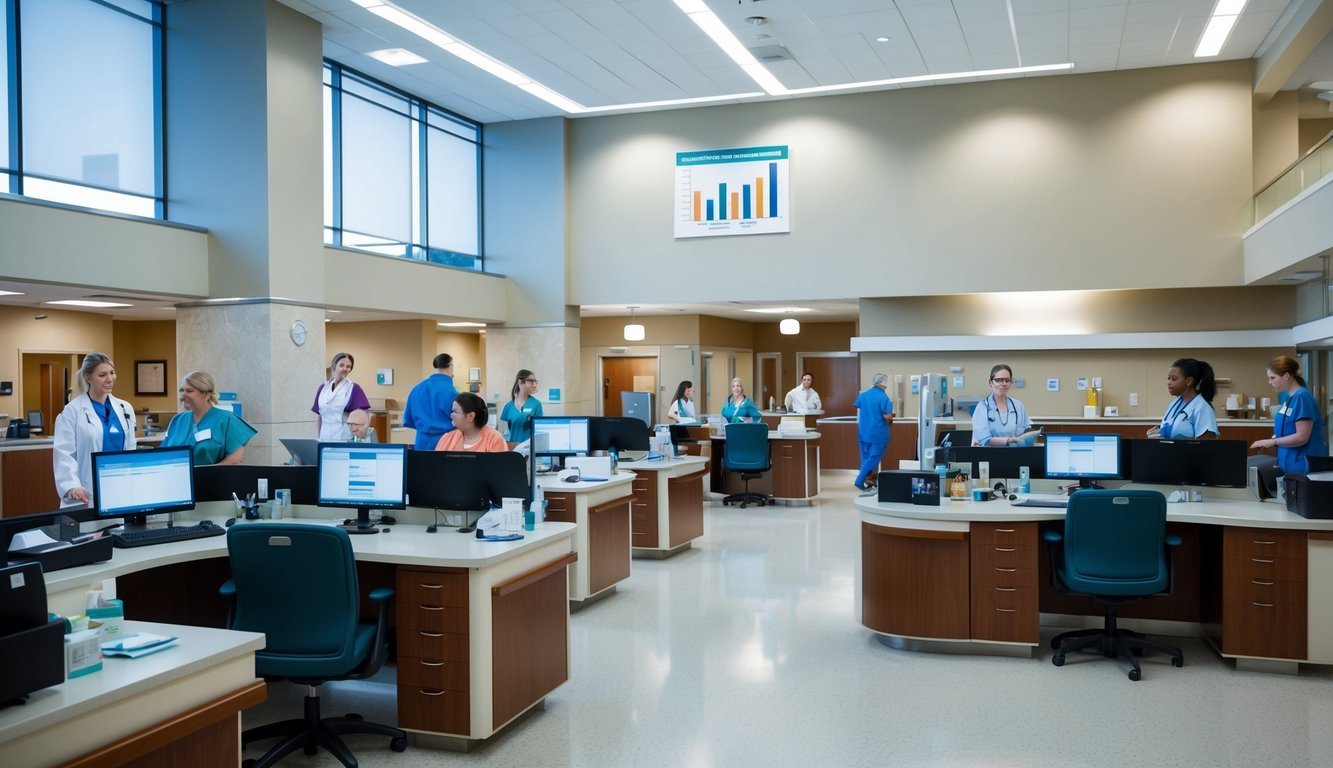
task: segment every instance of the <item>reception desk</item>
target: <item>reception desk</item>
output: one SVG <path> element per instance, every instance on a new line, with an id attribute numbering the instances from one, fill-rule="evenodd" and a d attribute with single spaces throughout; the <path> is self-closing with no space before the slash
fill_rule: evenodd
<path id="1" fill-rule="evenodd" d="M 569 600 L 580 603 L 607 596 L 614 592 L 615 585 L 630 576 L 631 544 L 631 505 L 635 475 L 628 472 L 620 472 L 607 481 L 567 482 L 558 480 L 552 475 L 537 477 L 537 483 L 547 503 L 546 520 L 576 524 L 572 546 L 578 558 L 569 569 Z"/>
<path id="2" fill-rule="evenodd" d="M 415 734 L 418 746 L 457 746 L 460 740 L 486 739 L 542 700 L 569 677 L 567 565 L 574 561 L 574 525 L 550 521 L 518 542 L 489 542 L 448 530 L 428 534 L 423 524 L 398 523 L 387 533 L 351 537 L 363 594 L 380 585 L 395 588 L 393 620 L 397 627 L 397 726 Z M 225 536 L 116 550 L 111 561 L 46 574 L 49 610 L 65 614 L 82 612 L 84 591 L 104 578 L 116 577 L 127 618 L 201 624 L 226 613 L 217 589 L 229 573 Z M 313 517 L 325 510 L 298 506 L 291 522 L 334 524 L 334 520 Z M 217 503 L 199 505 L 201 510 L 217 509 Z M 267 525 L 262 520 L 237 525 Z"/>
<path id="3" fill-rule="evenodd" d="M 660 558 L 669 557 L 691 547 L 692 541 L 704 534 L 703 506 L 704 496 L 703 480 L 708 476 L 709 459 L 697 456 L 686 456 L 665 460 L 621 462 L 618 468 L 635 472 L 631 504 L 631 543 L 635 555 Z"/>
<path id="4" fill-rule="evenodd" d="M 60 502 L 55 486 L 52 451 L 54 440 L 48 436 L 27 439 L 0 438 L 0 517 L 13 517 L 44 512 L 59 508 Z"/>
<path id="5" fill-rule="evenodd" d="M 859 623 L 901 646 L 928 640 L 954 645 L 975 644 L 1028 652 L 1040 643 L 1039 628 L 1043 615 L 1101 616 L 1101 609 L 1091 599 L 1055 592 L 1040 528 L 1062 526 L 1064 510 L 1016 507 L 1004 502 L 959 501 L 932 507 L 859 498 L 858 564 L 856 570 L 856 613 Z M 1236 499 L 1168 504 L 1168 532 L 1180 535 L 1184 543 L 1173 551 L 1173 587 L 1170 596 L 1141 601 L 1118 612 L 1121 617 L 1185 622 L 1180 630 L 1201 635 L 1240 667 L 1292 672 L 1298 663 L 1333 664 L 1333 520 L 1310 520 L 1288 512 L 1281 505 Z"/>
<path id="6" fill-rule="evenodd" d="M 787 435 L 771 430 L 769 436 L 772 468 L 759 479 L 750 481 L 750 491 L 771 494 L 774 500 L 792 503 L 807 503 L 820 493 L 820 433 L 808 431 L 802 434 Z M 712 459 L 710 487 L 714 493 L 729 494 L 744 491 L 745 485 L 738 475 L 724 471 L 726 437 L 722 434 L 710 434 Z"/>

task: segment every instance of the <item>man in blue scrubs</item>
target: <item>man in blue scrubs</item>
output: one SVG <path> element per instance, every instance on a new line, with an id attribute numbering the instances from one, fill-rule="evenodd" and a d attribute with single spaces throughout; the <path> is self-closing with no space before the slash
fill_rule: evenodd
<path id="1" fill-rule="evenodd" d="M 867 483 L 867 477 L 877 469 L 890 441 L 890 425 L 893 419 L 893 404 L 886 392 L 888 377 L 882 373 L 876 373 L 872 379 L 872 386 L 858 395 L 854 403 L 858 410 L 858 435 L 861 463 L 859 472 L 854 483 L 857 489 L 864 491 L 875 487 L 874 481 Z"/>
<path id="2" fill-rule="evenodd" d="M 416 430 L 414 449 L 420 451 L 433 451 L 442 435 L 454 429 L 450 416 L 453 404 L 458 394 L 453 382 L 453 356 L 443 352 L 433 359 L 434 373 L 413 387 L 407 399 L 403 415 L 403 425 Z"/>

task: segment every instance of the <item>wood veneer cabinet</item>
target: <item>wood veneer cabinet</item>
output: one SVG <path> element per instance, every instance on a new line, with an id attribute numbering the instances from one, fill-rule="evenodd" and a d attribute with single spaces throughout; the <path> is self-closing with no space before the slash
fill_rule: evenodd
<path id="1" fill-rule="evenodd" d="M 818 450 L 817 445 L 806 440 L 770 439 L 771 460 L 773 467 L 773 497 L 778 498 L 806 498 L 817 494 L 817 484 L 810 486 L 810 467 L 817 464 L 817 460 L 812 461 L 808 455 L 807 445 L 811 446 L 810 450 Z M 807 494 L 807 487 L 814 487 L 814 492 Z"/>
<path id="2" fill-rule="evenodd" d="M 877 632 L 908 637 L 964 640 L 970 638 L 969 577 L 969 541 L 966 531 L 889 528 L 864 522 L 861 526 L 862 562 L 862 624 Z"/>
<path id="3" fill-rule="evenodd" d="M 631 564 L 631 550 L 627 543 L 630 538 L 630 504 L 632 496 L 589 507 L 588 526 L 589 554 L 588 574 L 589 593 L 594 595 L 629 577 Z"/>
<path id="4" fill-rule="evenodd" d="M 1305 659 L 1307 654 L 1307 580 L 1308 543 L 1306 531 L 1227 527 L 1223 535 L 1223 574 L 1224 578 L 1222 648 L 1223 654 L 1288 659 Z"/>
<path id="5" fill-rule="evenodd" d="M 973 639 L 1003 642 L 1039 644 L 1039 601 L 1037 524 L 1033 522 L 1013 522 L 1009 523 L 972 523 L 970 532 L 971 546 L 971 635 Z"/>
<path id="6" fill-rule="evenodd" d="M 466 736 L 470 733 L 469 672 L 468 574 L 465 569 L 445 568 L 408 569 L 399 567 L 396 578 L 396 609 L 398 640 L 397 680 L 399 689 L 398 702 L 399 725 L 403 728 Z"/>
<path id="7" fill-rule="evenodd" d="M 668 525 L 668 547 L 676 547 L 704 535 L 704 524 L 703 505 L 704 499 L 703 482 L 707 469 L 688 475 L 668 478 L 668 497 L 671 507 Z"/>
<path id="8" fill-rule="evenodd" d="M 658 477 L 655 471 L 637 472 L 632 485 L 633 494 L 630 500 L 630 519 L 631 543 L 633 547 L 648 548 L 657 548 L 659 541 L 657 520 L 659 512 L 658 495 Z"/>

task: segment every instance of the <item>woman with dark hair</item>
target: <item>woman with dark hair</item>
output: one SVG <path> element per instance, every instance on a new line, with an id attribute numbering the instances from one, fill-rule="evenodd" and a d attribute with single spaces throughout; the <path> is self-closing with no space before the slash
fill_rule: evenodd
<path id="1" fill-rule="evenodd" d="M 351 436 L 346 424 L 346 415 L 354 410 L 369 409 L 371 405 L 362 388 L 349 378 L 354 366 L 354 359 L 350 353 L 340 352 L 332 357 L 330 380 L 321 384 L 317 391 L 311 411 L 317 414 L 317 434 L 319 440 L 329 442 L 348 441 Z"/>
<path id="2" fill-rule="evenodd" d="M 1291 357 L 1279 356 L 1270 361 L 1267 372 L 1268 382 L 1279 395 L 1286 393 L 1288 397 L 1275 413 L 1273 438 L 1255 441 L 1250 447 L 1257 449 L 1276 447 L 1279 468 L 1284 472 L 1308 472 L 1308 455 L 1328 456 L 1327 442 L 1320 410 L 1300 373 L 1299 363 Z"/>
<path id="3" fill-rule="evenodd" d="M 1008 364 L 996 364 L 990 371 L 989 381 L 992 391 L 972 412 L 973 443 L 982 446 L 1000 446 L 1029 445 L 1035 442 L 1035 437 L 1023 437 L 1032 429 L 1031 421 L 1023 404 L 1009 395 L 1014 379 L 1013 371 Z"/>
<path id="4" fill-rule="evenodd" d="M 1213 369 L 1209 363 L 1191 358 L 1182 358 L 1175 361 L 1168 370 L 1167 379 L 1168 392 L 1175 398 L 1164 414 L 1159 426 L 1148 430 L 1149 438 L 1194 438 L 1217 437 L 1219 433 L 1215 411 L 1211 405 L 1216 392 L 1216 383 Z"/>
<path id="5" fill-rule="evenodd" d="M 451 410 L 451 422 L 454 429 L 442 436 L 436 445 L 435 450 L 439 451 L 504 452 L 508 450 L 508 446 L 502 435 L 492 427 L 487 426 L 488 410 L 485 401 L 480 397 L 472 393 L 465 392 L 457 395 Z"/>
<path id="6" fill-rule="evenodd" d="M 694 386 L 691 380 L 683 380 L 679 384 L 667 413 L 667 418 L 670 423 L 691 424 L 698 424 L 698 419 L 693 400 Z"/>
<path id="7" fill-rule="evenodd" d="M 532 419 L 543 415 L 542 404 L 535 396 L 538 386 L 538 380 L 534 373 L 527 369 L 520 369 L 517 374 L 511 393 L 511 399 L 504 407 L 499 418 L 509 425 L 509 442 L 520 443 L 530 440 L 532 432 Z"/>

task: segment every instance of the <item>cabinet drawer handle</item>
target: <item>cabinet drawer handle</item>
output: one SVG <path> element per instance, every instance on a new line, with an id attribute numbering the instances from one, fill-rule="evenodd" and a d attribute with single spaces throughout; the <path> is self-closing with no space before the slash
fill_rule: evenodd
<path id="1" fill-rule="evenodd" d="M 1264 564 L 1272 564 L 1276 561 L 1272 559 L 1256 558 L 1252 558 L 1252 562 Z"/>
<path id="2" fill-rule="evenodd" d="M 444 666 L 444 662 L 437 662 L 422 660 L 420 660 L 419 663 L 424 666 L 433 667 L 440 667 Z"/>
<path id="3" fill-rule="evenodd" d="M 1263 586 L 1273 586 L 1275 582 L 1271 581 L 1252 580 L 1252 584 Z"/>
<path id="4" fill-rule="evenodd" d="M 425 637 L 438 638 L 443 637 L 445 633 L 433 633 L 429 632 L 419 631 L 420 635 Z"/>
<path id="5" fill-rule="evenodd" d="M 994 609 L 998 612 L 1005 612 L 1010 613 L 1017 612 L 1017 609 L 998 608 Z"/>
<path id="6" fill-rule="evenodd" d="M 442 589 L 444 585 L 440 584 L 431 584 L 419 583 L 417 586 L 421 588 L 428 589 Z"/>
<path id="7" fill-rule="evenodd" d="M 1006 573 L 1011 573 L 1016 572 L 1017 568 L 1001 568 L 997 567 L 995 570 Z"/>
<path id="8" fill-rule="evenodd" d="M 429 611 L 442 611 L 445 609 L 441 606 L 430 606 L 422 604 L 419 604 L 419 609 Z"/>
<path id="9" fill-rule="evenodd" d="M 1000 588 L 998 587 L 994 590 L 1002 592 L 1017 592 L 1016 588 Z"/>
<path id="10" fill-rule="evenodd" d="M 442 690 L 429 691 L 425 690 L 418 691 L 423 695 L 434 697 L 443 695 L 446 692 Z"/>
<path id="11" fill-rule="evenodd" d="M 1275 545 L 1275 540 L 1253 540 L 1252 543 L 1262 545 Z"/>
<path id="12" fill-rule="evenodd" d="M 1014 533 L 1016 529 L 994 529 L 996 533 Z"/>
<path id="13" fill-rule="evenodd" d="M 1275 605 L 1271 603 L 1265 603 L 1253 602 L 1252 605 L 1259 607 L 1271 608 Z"/>
<path id="14" fill-rule="evenodd" d="M 996 551 L 1001 552 L 1012 552 L 1016 551 L 1016 548 L 1011 548 L 995 547 Z"/>

